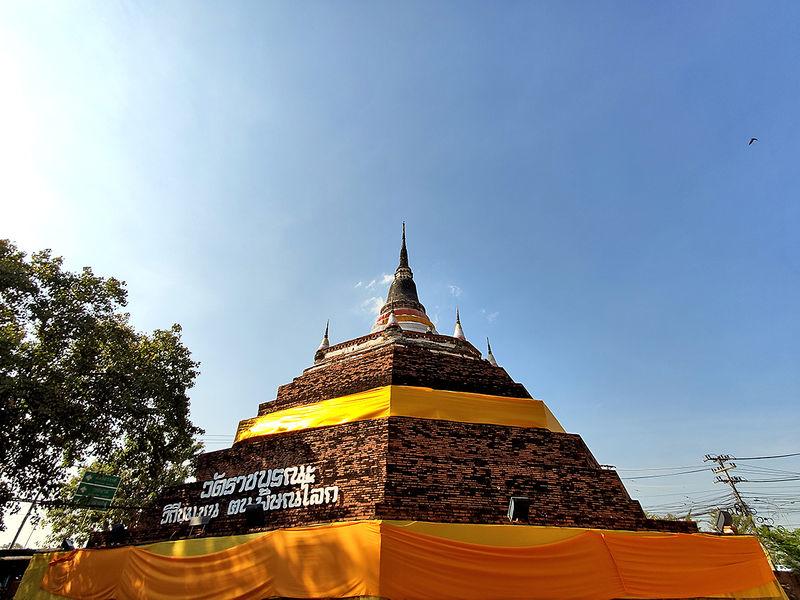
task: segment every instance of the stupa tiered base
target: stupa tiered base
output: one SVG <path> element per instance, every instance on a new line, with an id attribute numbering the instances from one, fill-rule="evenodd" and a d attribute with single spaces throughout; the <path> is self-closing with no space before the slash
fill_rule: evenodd
<path id="1" fill-rule="evenodd" d="M 168 488 L 127 532 L 127 543 L 145 544 L 36 556 L 24 579 L 22 598 L 90 598 L 94 600 L 318 598 L 380 597 L 392 600 L 495 600 L 651 598 L 782 598 L 782 591 L 757 540 L 749 537 L 698 534 L 694 522 L 651 520 L 628 494 L 615 470 L 603 469 L 578 435 L 567 433 L 545 404 L 512 379 L 489 351 L 486 358 L 466 339 L 459 315 L 452 336 L 438 334 L 419 300 L 409 265 L 404 233 L 399 265 L 386 302 L 370 334 L 331 346 L 327 329 L 311 366 L 290 383 L 279 388 L 276 400 L 259 405 L 258 415 L 240 423 L 233 447 L 199 456 L 196 482 Z M 526 498 L 530 509 L 513 525 L 506 515 L 511 497 Z M 106 532 L 92 538 L 95 547 L 113 541 Z"/>

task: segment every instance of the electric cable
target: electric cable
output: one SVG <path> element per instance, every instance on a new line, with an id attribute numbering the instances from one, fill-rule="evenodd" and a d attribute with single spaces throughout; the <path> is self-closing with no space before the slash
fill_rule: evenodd
<path id="1" fill-rule="evenodd" d="M 629 477 L 623 477 L 620 479 L 627 480 L 633 480 L 655 478 L 665 477 L 669 477 L 686 474 L 704 472 L 708 470 L 707 468 L 700 468 L 702 469 L 697 469 L 672 473 L 662 474 L 648 475 Z"/>
<path id="2" fill-rule="evenodd" d="M 744 457 L 732 457 L 732 460 L 755 460 L 772 459 L 783 458 L 787 457 L 800 456 L 800 452 L 791 453 L 778 455 L 766 456 Z"/>

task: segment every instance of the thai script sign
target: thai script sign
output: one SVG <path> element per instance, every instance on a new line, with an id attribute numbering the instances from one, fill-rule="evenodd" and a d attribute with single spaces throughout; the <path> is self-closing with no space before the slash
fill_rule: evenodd
<path id="1" fill-rule="evenodd" d="M 161 525 L 179 523 L 190 520 L 195 517 L 206 517 L 213 518 L 219 515 L 219 504 L 217 503 L 200 506 L 182 506 L 180 502 L 165 505 L 162 512 Z"/>
<path id="2" fill-rule="evenodd" d="M 213 479 L 203 482 L 199 499 L 207 501 L 195 506 L 182 506 L 180 502 L 169 504 L 163 507 L 161 525 L 188 521 L 195 517 L 216 518 L 220 512 L 220 502 L 230 495 L 251 492 L 248 496 L 235 498 L 228 501 L 227 509 L 224 514 L 233 515 L 244 513 L 247 506 L 253 504 L 261 504 L 265 511 L 270 511 L 336 503 L 339 495 L 339 486 L 328 486 L 312 487 L 316 482 L 316 467 L 311 465 L 300 465 L 271 469 L 265 469 L 244 475 L 228 476 L 224 473 L 215 473 Z"/>
<path id="3" fill-rule="evenodd" d="M 200 495 L 201 498 L 216 497 L 230 495 L 236 492 L 251 491 L 258 487 L 260 494 L 265 495 L 270 493 L 270 489 L 291 485 L 316 483 L 316 467 L 308 465 L 262 470 L 246 475 L 235 476 L 226 478 L 225 474 L 215 473 L 214 478 L 203 483 L 203 490 Z"/>

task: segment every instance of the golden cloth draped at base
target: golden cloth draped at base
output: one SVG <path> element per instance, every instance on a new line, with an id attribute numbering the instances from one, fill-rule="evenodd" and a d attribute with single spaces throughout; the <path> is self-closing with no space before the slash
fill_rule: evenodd
<path id="1" fill-rule="evenodd" d="M 40 600 L 66 597 L 99 600 L 233 599 L 382 597 L 394 600 L 537 600 L 568 599 L 609 600 L 613 598 L 785 598 L 757 540 L 753 537 L 620 531 L 504 525 L 480 525 L 377 521 L 361 521 L 281 530 L 228 538 L 209 538 L 103 550 L 79 550 L 36 558 L 23 582 L 24 597 Z"/>

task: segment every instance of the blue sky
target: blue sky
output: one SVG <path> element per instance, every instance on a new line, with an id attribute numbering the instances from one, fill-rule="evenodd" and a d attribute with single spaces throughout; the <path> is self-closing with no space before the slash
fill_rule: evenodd
<path id="1" fill-rule="evenodd" d="M 385 276 L 396 267 L 401 220 L 407 221 L 411 262 L 422 300 L 441 331 L 450 332 L 457 303 L 468 338 L 482 349 L 489 335 L 498 361 L 535 396 L 546 401 L 568 430 L 582 435 L 600 462 L 630 469 L 698 465 L 706 452 L 757 455 L 798 451 L 800 376 L 800 207 L 800 117 L 800 4 L 788 2 L 510 2 L 284 3 L 6 2 L 0 5 L 0 233 L 29 251 L 49 246 L 75 269 L 85 265 L 128 282 L 132 320 L 143 331 L 179 322 L 202 371 L 192 395 L 192 418 L 212 436 L 232 436 L 237 423 L 310 364 L 328 317 L 333 343 L 367 333 Z M 652 506 L 697 490 L 715 493 L 710 472 L 629 482 L 630 493 Z M 800 472 L 800 461 L 772 465 Z"/>

